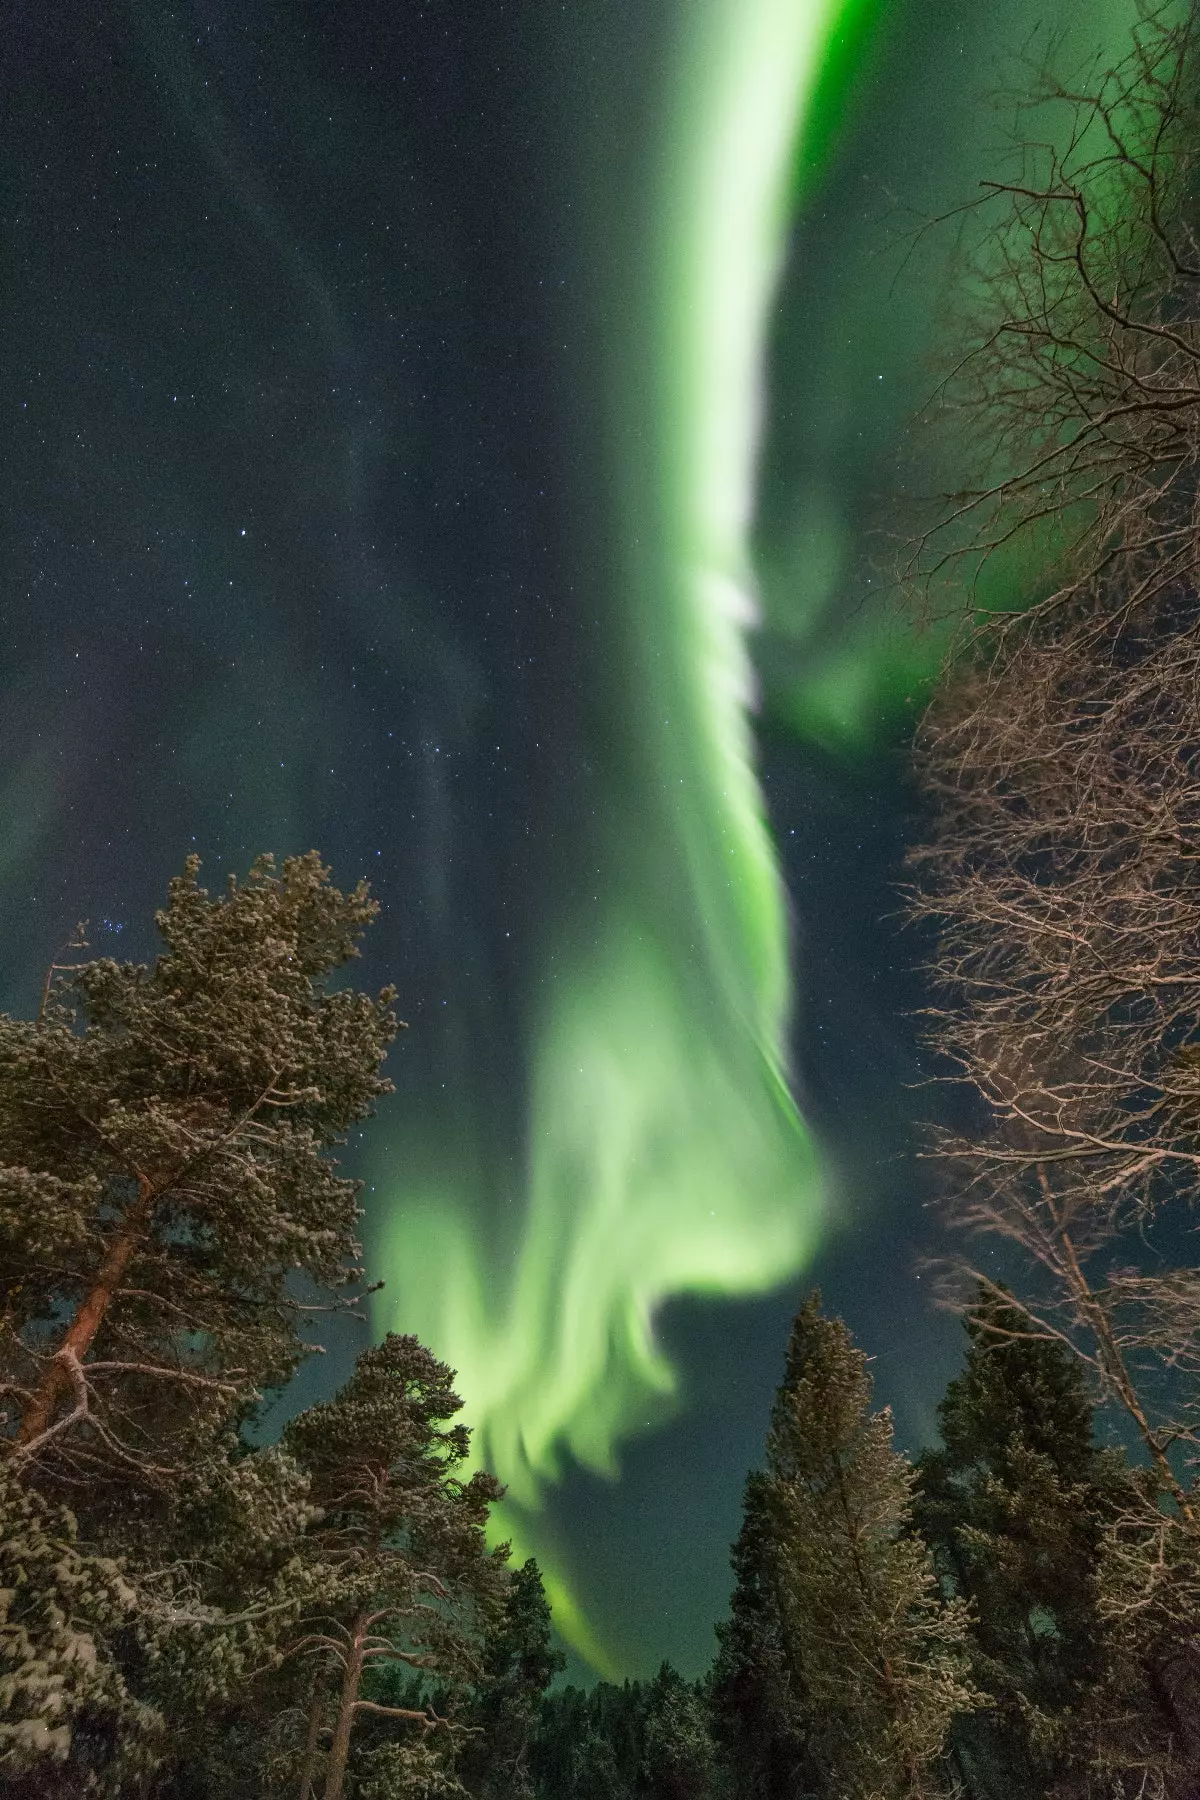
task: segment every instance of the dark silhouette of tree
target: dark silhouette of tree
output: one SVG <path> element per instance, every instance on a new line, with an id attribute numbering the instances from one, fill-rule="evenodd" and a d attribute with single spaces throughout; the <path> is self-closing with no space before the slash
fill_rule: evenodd
<path id="1" fill-rule="evenodd" d="M 758 1471 L 750 1473 L 745 1488 L 742 1525 L 731 1554 L 734 1582 L 729 1619 L 716 1626 L 719 1646 L 711 1677 L 711 1700 L 715 1733 L 735 1792 L 746 1800 L 793 1800 L 805 1763 L 805 1716 L 798 1669 L 788 1652 L 780 1606 L 778 1560 L 769 1511 L 767 1476 Z"/>
<path id="2" fill-rule="evenodd" d="M 574 1800 L 574 1796 L 589 1796 L 593 1800 L 634 1800 L 642 1764 L 644 1701 L 641 1683 L 625 1682 L 621 1687 L 600 1682 L 587 1692 L 571 1687 L 549 1693 L 542 1705 L 532 1761 L 537 1800 Z"/>
<path id="3" fill-rule="evenodd" d="M 711 1800 L 716 1791 L 717 1766 L 708 1695 L 699 1684 L 688 1682 L 665 1661 L 654 1679 L 646 1685 L 641 1778 L 638 1791 L 649 1800 Z"/>
<path id="4" fill-rule="evenodd" d="M 965 1319 L 969 1342 L 966 1365 L 939 1406 L 942 1447 L 919 1458 L 915 1521 L 946 1586 L 972 1603 L 972 1676 L 990 1704 L 956 1722 L 951 1738 L 972 1795 L 987 1800 L 1046 1795 L 1078 1765 L 1081 1711 L 1108 1668 L 1106 1633 L 1097 1611 L 1097 1587 L 1105 1526 L 1125 1506 L 1130 1478 L 1123 1456 L 1095 1445 L 1092 1408 L 1079 1364 L 1059 1343 L 1028 1338 L 1021 1312 L 987 1291 Z"/>
<path id="5" fill-rule="evenodd" d="M 500 1614 L 484 1637 L 480 1655 L 481 1673 L 468 1714 L 474 1734 L 465 1742 L 459 1768 L 467 1788 L 481 1800 L 531 1800 L 534 1792 L 530 1770 L 530 1754 L 544 1694 L 565 1660 L 553 1647 L 550 1609 L 536 1560 L 530 1559 L 511 1574 Z"/>
<path id="6" fill-rule="evenodd" d="M 532 1761 L 538 1800 L 701 1800 L 714 1800 L 725 1792 L 717 1765 L 708 1695 L 704 1684 L 689 1682 L 665 1662 L 652 1682 L 626 1681 L 621 1687 L 600 1682 L 587 1694 L 573 1687 L 549 1694 L 543 1704 Z"/>

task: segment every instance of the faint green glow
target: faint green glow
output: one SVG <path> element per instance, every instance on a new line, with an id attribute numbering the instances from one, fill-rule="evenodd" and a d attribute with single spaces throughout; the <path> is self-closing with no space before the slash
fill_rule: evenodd
<path id="1" fill-rule="evenodd" d="M 607 379 L 620 605 L 613 654 L 620 696 L 611 808 L 595 822 L 595 873 L 548 943 L 531 1024 L 527 1159 L 518 1225 L 485 1248 L 480 1213 L 449 1183 L 418 1195 L 401 1179 L 387 1230 L 388 1314 L 429 1339 L 457 1368 L 479 1455 L 510 1487 L 506 1521 L 550 1568 L 559 1629 L 598 1669 L 610 1666 L 538 1532 L 538 1507 L 567 1459 L 615 1475 L 618 1443 L 662 1417 L 675 1398 L 676 1376 L 654 1336 L 655 1311 L 672 1295 L 761 1293 L 794 1275 L 814 1247 L 821 1218 L 821 1184 L 813 1147 L 786 1086 L 789 983 L 787 908 L 755 771 L 748 707 L 753 687 L 745 633 L 755 614 L 747 537 L 754 497 L 764 331 L 793 203 L 798 129 L 843 7 L 828 0 L 691 0 L 680 16 L 668 109 L 645 180 L 643 209 L 622 244 L 606 246 L 632 307 L 608 345 Z"/>
<path id="2" fill-rule="evenodd" d="M 937 466 L 937 444 L 925 445 L 930 460 L 919 467 L 907 459 L 912 416 L 927 402 L 942 365 L 939 338 L 962 205 L 977 194 L 980 178 L 1002 174 L 1009 131 L 1018 127 L 1010 107 L 989 105 L 989 96 L 1021 87 L 1045 57 L 1081 92 L 1096 67 L 1112 66 L 1130 53 L 1139 0 L 1008 0 L 935 16 L 917 6 L 852 0 L 835 30 L 807 116 L 796 167 L 796 194 L 811 201 L 814 173 L 828 164 L 829 137 L 845 113 L 847 95 L 861 99 L 854 151 L 819 196 L 820 222 L 798 234 L 797 266 L 777 296 L 768 375 L 777 410 L 768 421 L 754 534 L 765 616 L 761 657 L 764 709 L 773 727 L 838 753 L 870 754 L 920 703 L 945 654 L 945 631 L 915 631 L 886 583 L 890 536 L 913 529 L 912 516 L 889 509 L 899 481 L 926 495 L 960 486 L 961 470 Z M 988 574 L 986 605 L 1012 607 L 1027 604 L 1036 588 L 1028 557 L 1000 557 Z M 1066 131 L 1068 110 L 1058 107 L 1038 118 L 1038 133 Z M 959 222 L 911 239 L 919 222 L 949 215 Z M 867 552 L 883 564 L 868 581 Z"/>
<path id="3" fill-rule="evenodd" d="M 625 1672 L 601 1639 L 576 1599 L 570 1584 L 562 1575 L 556 1550 L 547 1545 L 541 1519 L 526 1520 L 511 1503 L 506 1503 L 503 1535 L 511 1548 L 510 1566 L 519 1567 L 530 1555 L 536 1555 L 545 1590 L 556 1626 L 561 1635 L 602 1680 L 619 1682 Z"/>

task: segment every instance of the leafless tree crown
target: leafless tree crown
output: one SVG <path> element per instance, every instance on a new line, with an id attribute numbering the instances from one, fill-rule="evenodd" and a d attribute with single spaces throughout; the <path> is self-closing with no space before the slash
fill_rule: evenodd
<path id="1" fill-rule="evenodd" d="M 1200 1443 L 1200 1276 L 1180 1254 L 1200 1173 L 1200 607 L 1197 579 L 1197 468 L 1200 461 L 1200 260 L 1194 227 L 1197 132 L 1193 20 L 1147 8 L 1127 62 L 1079 87 L 1041 77 L 1036 99 L 1070 129 L 1052 139 L 1035 128 L 1043 111 L 1020 115 L 1028 136 L 1015 177 L 986 185 L 985 205 L 1002 211 L 977 241 L 971 325 L 962 355 L 934 399 L 975 478 L 947 501 L 912 548 L 909 572 L 925 594 L 953 589 L 963 628 L 917 742 L 921 772 L 935 812 L 933 839 L 915 854 L 913 909 L 938 930 L 931 1036 L 950 1070 L 985 1101 L 986 1127 L 941 1140 L 956 1223 L 1018 1244 L 1035 1271 L 1023 1305 L 1029 1331 L 1063 1339 L 1089 1364 L 1102 1394 L 1126 1410 L 1178 1518 L 1194 1518 L 1183 1445 Z M 980 609 L 981 576 L 1018 545 L 1030 556 L 1022 615 Z"/>
<path id="2" fill-rule="evenodd" d="M 1194 22 L 1189 11 L 1146 0 L 1130 55 L 1114 68 L 1096 67 L 1074 82 L 1038 68 L 1014 101 L 1013 149 L 1002 178 L 982 181 L 978 196 L 955 215 L 961 234 L 951 361 L 928 407 L 926 422 L 965 479 L 957 491 L 942 495 L 908 549 L 904 574 L 932 604 L 961 613 L 964 591 L 986 609 L 1015 580 L 1037 586 L 1039 610 L 1053 611 L 1102 586 L 1127 607 L 1190 575 L 1196 527 L 1196 474 L 1200 452 L 1200 259 L 1195 226 L 1198 131 Z"/>

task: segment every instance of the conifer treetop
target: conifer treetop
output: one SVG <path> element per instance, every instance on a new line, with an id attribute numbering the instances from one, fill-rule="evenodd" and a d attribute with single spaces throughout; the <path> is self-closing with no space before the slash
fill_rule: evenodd
<path id="1" fill-rule="evenodd" d="M 397 1028 L 390 988 L 374 995 L 328 985 L 377 911 L 364 884 L 342 894 L 315 852 L 276 864 L 265 856 L 215 899 L 199 885 L 199 861 L 191 857 L 156 919 L 165 947 L 151 966 L 97 959 L 52 967 L 36 1020 L 0 1017 L 0 1263 L 4 1270 L 0 1365 L 10 1459 L 72 1481 L 166 1481 L 194 1455 L 214 1424 L 288 1376 L 300 1356 L 298 1275 L 329 1291 L 359 1282 L 356 1185 L 338 1176 L 328 1152 L 391 1086 L 379 1068 Z"/>

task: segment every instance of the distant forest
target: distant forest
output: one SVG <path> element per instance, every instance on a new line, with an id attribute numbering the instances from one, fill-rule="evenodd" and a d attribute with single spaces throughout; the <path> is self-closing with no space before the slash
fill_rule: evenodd
<path id="1" fill-rule="evenodd" d="M 157 916 L 162 952 L 146 967 L 92 956 L 83 931 L 47 970 L 36 1017 L 0 1021 L 0 1793 L 21 1800 L 870 1800 L 1196 1800 L 1200 1793 L 1200 1274 L 1192 1251 L 1200 1157 L 1200 281 L 1196 25 L 1148 6 L 1130 60 L 1075 89 L 1042 72 L 1018 99 L 1011 167 L 951 222 L 961 250 L 945 365 L 912 441 L 963 483 L 905 525 L 896 586 L 916 628 L 945 633 L 946 664 L 912 749 L 932 825 L 912 856 L 906 904 L 930 950 L 929 1064 L 955 1097 L 923 1148 L 938 1172 L 949 1253 L 931 1276 L 964 1322 L 964 1363 L 939 1406 L 940 1441 L 912 1462 L 894 1448 L 889 1413 L 873 1410 L 867 1355 L 811 1293 L 791 1329 L 760 1467 L 748 1473 L 729 1604 L 707 1676 L 565 1688 L 538 1566 L 488 1545 L 497 1482 L 472 1466 L 454 1373 L 413 1336 L 392 1335 L 360 1356 L 346 1385 L 265 1443 L 258 1422 L 314 1349 L 314 1329 L 365 1301 L 357 1196 L 332 1155 L 384 1095 L 396 995 L 360 992 L 341 978 L 376 910 L 364 885 L 341 893 L 316 854 L 256 865 L 214 897 L 190 861 Z"/>

